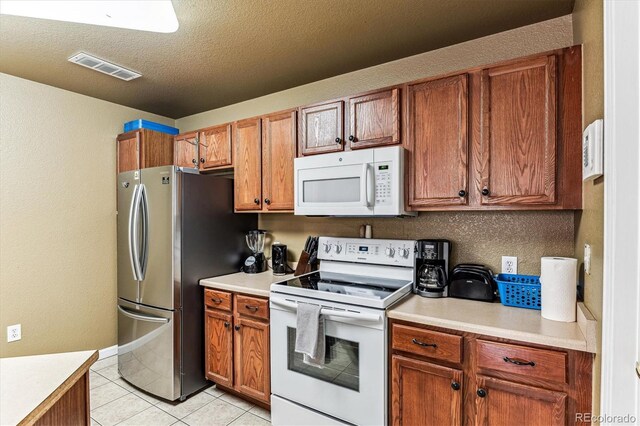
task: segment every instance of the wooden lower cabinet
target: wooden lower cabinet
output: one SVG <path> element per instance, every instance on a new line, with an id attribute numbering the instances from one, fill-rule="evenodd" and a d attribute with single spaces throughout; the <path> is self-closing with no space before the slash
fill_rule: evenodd
<path id="1" fill-rule="evenodd" d="M 391 320 L 389 423 L 395 426 L 406 425 L 440 426 L 447 425 L 510 426 L 588 424 L 576 420 L 576 413 L 591 413 L 591 390 L 593 354 L 520 342 L 395 320 Z M 452 338 L 461 339 L 462 357 L 443 358 L 438 351 L 426 352 L 422 350 L 424 343 L 438 347 Z"/>
<path id="2" fill-rule="evenodd" d="M 245 319 L 241 316 L 236 319 L 235 327 L 235 389 L 242 393 L 257 399 L 265 401 L 270 401 L 269 330 L 269 324 L 261 321 Z"/>
<path id="3" fill-rule="evenodd" d="M 479 375 L 477 379 L 476 404 L 476 425 L 485 426 L 539 425 L 559 426 L 567 424 L 567 393 L 559 392 L 487 377 Z"/>
<path id="4" fill-rule="evenodd" d="M 270 343 L 268 299 L 236 294 L 219 290 L 205 289 L 205 348 L 206 378 L 226 389 L 261 403 L 267 407 L 270 403 Z M 247 307 L 257 307 L 257 311 L 241 309 Z"/>
<path id="5" fill-rule="evenodd" d="M 205 314 L 206 357 L 206 378 L 219 384 L 231 387 L 233 384 L 233 336 L 232 327 L 233 319 L 231 314 L 219 312 L 212 309 L 206 309 Z"/>
<path id="6" fill-rule="evenodd" d="M 391 380 L 392 392 L 391 409 L 392 425 L 462 425 L 462 416 L 463 374 L 461 370 L 446 367 L 397 355 L 392 355 L 392 376 Z"/>

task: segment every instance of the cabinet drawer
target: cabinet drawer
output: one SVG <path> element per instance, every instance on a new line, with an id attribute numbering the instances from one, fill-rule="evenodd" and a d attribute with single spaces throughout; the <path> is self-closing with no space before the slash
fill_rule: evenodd
<path id="1" fill-rule="evenodd" d="M 257 298 L 246 296 L 236 295 L 236 311 L 242 316 L 247 316 L 249 317 L 267 320 L 269 319 L 269 313 L 268 300 L 266 299 Z"/>
<path id="2" fill-rule="evenodd" d="M 567 353 L 557 351 L 531 348 L 517 345 L 477 340 L 477 366 L 480 368 L 530 377 L 548 380 L 560 383 L 567 383 Z"/>
<path id="3" fill-rule="evenodd" d="M 398 350 L 432 358 L 458 363 L 462 363 L 462 348 L 463 338 L 460 336 L 433 331 L 405 325 L 393 324 L 392 329 L 392 348 Z"/>
<path id="4" fill-rule="evenodd" d="M 211 308 L 217 309 L 225 311 L 231 311 L 232 307 L 232 298 L 231 293 L 228 292 L 210 289 L 205 289 L 205 305 Z"/>

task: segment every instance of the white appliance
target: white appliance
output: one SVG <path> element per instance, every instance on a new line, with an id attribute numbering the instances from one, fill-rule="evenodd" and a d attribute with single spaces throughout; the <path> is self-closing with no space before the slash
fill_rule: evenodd
<path id="1" fill-rule="evenodd" d="M 410 293 L 414 276 L 415 241 L 338 238 L 320 237 L 319 257 L 322 261 L 319 271 L 271 284 L 270 304 L 272 419 L 273 425 L 303 425 L 336 424 L 380 425 L 387 423 L 387 340 L 386 309 Z M 321 305 L 325 323 L 326 354 L 324 368 L 305 365 L 301 354 L 295 352 L 297 303 L 312 303 Z"/>
<path id="2" fill-rule="evenodd" d="M 393 146 L 311 156 L 294 159 L 295 177 L 295 204 L 294 211 L 296 215 L 341 216 L 391 216 L 416 215 L 404 210 L 404 162 L 405 150 L 400 146 Z"/>

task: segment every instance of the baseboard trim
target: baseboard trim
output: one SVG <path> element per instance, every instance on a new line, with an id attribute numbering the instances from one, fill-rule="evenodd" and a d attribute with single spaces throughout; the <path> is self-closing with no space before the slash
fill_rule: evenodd
<path id="1" fill-rule="evenodd" d="M 99 350 L 99 359 L 103 359 L 117 354 L 117 345 L 113 345 L 113 346 L 105 348 Z"/>

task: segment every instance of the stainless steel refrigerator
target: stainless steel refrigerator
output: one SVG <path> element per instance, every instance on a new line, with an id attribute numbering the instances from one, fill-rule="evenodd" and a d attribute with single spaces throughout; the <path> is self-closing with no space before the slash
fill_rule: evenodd
<path id="1" fill-rule="evenodd" d="M 244 237 L 247 231 L 257 228 L 257 214 L 233 214 L 233 181 L 227 178 L 199 174 L 172 166 L 162 166 L 118 174 L 118 218 L 117 222 L 118 276 L 118 371 L 125 380 L 144 391 L 169 400 L 182 399 L 206 385 L 204 351 L 204 311 L 203 290 L 198 283 L 202 278 L 238 272 L 247 253 Z"/>

